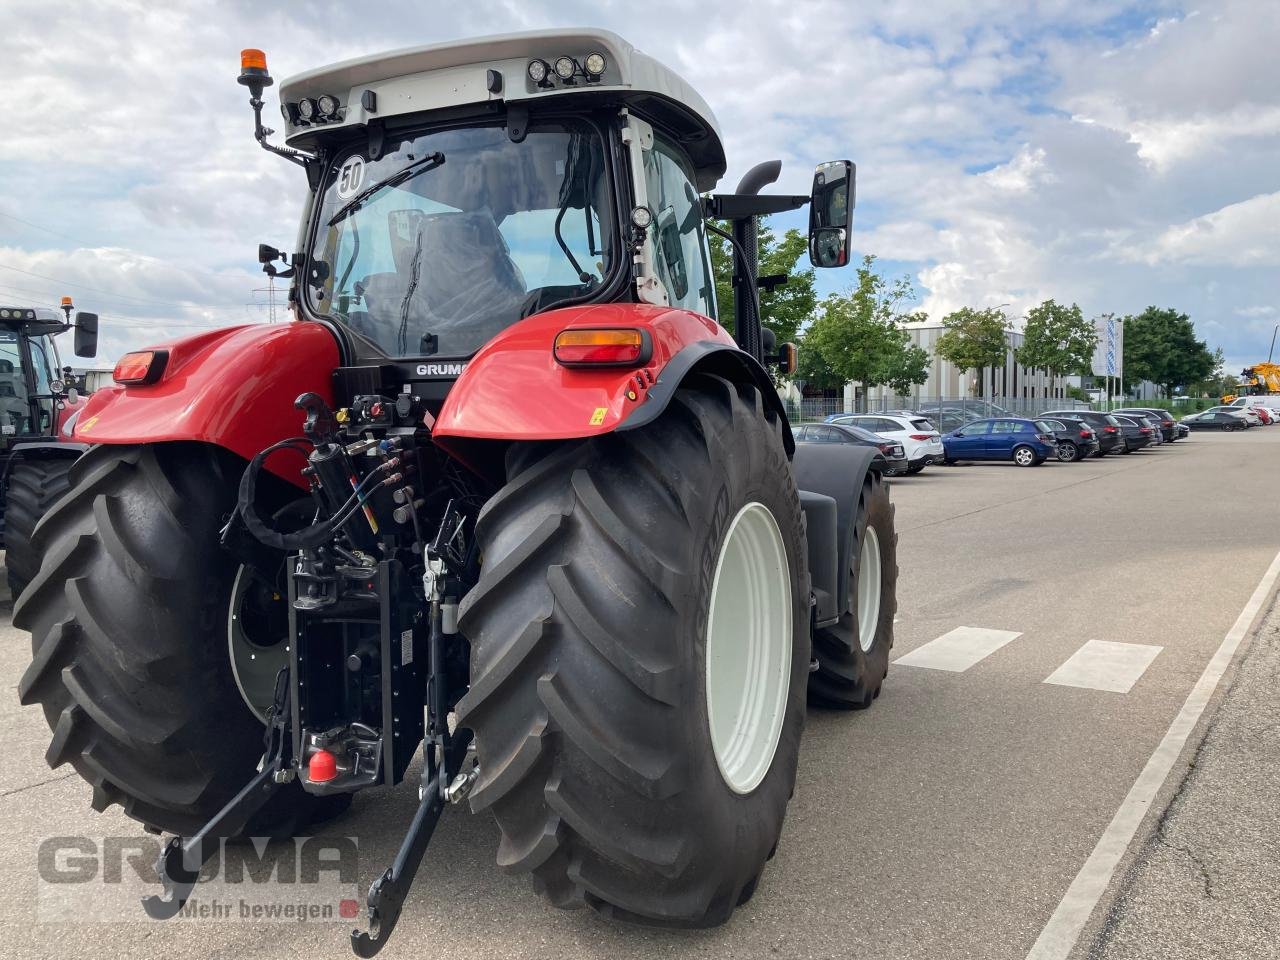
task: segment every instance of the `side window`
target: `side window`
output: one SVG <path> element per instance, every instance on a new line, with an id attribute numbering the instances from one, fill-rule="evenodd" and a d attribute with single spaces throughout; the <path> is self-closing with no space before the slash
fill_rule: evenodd
<path id="1" fill-rule="evenodd" d="M 1016 433 L 1021 431 L 1022 425 L 1015 421 L 996 421 L 992 426 L 991 432 L 994 434 L 1003 434 Z"/>
<path id="2" fill-rule="evenodd" d="M 800 441 L 808 440 L 810 428 L 806 425 L 802 425 L 793 428 L 793 439 Z"/>
<path id="3" fill-rule="evenodd" d="M 991 424 L 987 422 L 972 424 L 963 428 L 960 432 L 961 435 L 968 437 L 986 435 L 990 430 Z"/>
<path id="4" fill-rule="evenodd" d="M 666 288 L 671 304 L 715 318 L 714 281 L 712 276 L 699 196 L 692 182 L 692 173 L 679 150 L 655 130 L 653 149 L 644 153 L 645 178 L 649 204 L 654 216 L 654 254 L 656 275 Z"/>

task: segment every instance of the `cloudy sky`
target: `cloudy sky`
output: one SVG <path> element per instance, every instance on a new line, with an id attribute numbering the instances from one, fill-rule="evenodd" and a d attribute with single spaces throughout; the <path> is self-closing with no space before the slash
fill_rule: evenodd
<path id="1" fill-rule="evenodd" d="M 1012 314 L 1048 297 L 1078 302 L 1087 314 L 1136 312 L 1149 304 L 1182 308 L 1234 368 L 1265 357 L 1280 311 L 1280 8 L 1274 0 L 1160 0 L 1133 4 L 1080 0 L 905 0 L 901 2 L 674 2 L 491 0 L 479 4 L 311 2 L 297 5 L 76 0 L 0 0 L 7 116 L 0 151 L 0 302 L 51 305 L 65 292 L 103 316 L 103 361 L 135 346 L 217 325 L 266 320 L 266 282 L 254 263 L 258 241 L 291 247 L 304 183 L 299 169 L 256 148 L 244 90 L 235 83 L 241 47 L 265 47 L 275 77 L 355 55 L 482 34 L 569 25 L 607 26 L 682 73 L 710 102 L 726 135 L 730 164 L 726 189 L 754 162 L 776 156 L 784 161 L 782 191 L 804 193 L 814 163 L 847 155 L 859 164 L 857 248 L 914 277 L 926 310 L 936 317 L 959 306 L 1009 304 Z M 822 271 L 824 290 L 847 284 L 847 271 Z"/>

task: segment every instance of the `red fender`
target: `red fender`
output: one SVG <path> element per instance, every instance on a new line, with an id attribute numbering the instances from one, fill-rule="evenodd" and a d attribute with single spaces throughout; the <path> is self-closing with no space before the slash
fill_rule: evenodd
<path id="1" fill-rule="evenodd" d="M 546 440 L 588 437 L 612 432 L 645 401 L 664 367 L 683 347 L 708 340 L 737 348 L 731 336 L 712 319 L 684 309 L 629 303 L 614 303 L 561 308 L 531 316 L 504 330 L 479 351 L 450 390 L 433 428 L 433 437 L 446 442 L 450 438 L 481 438 L 515 440 Z M 625 327 L 646 330 L 653 344 L 649 360 L 640 367 L 588 369 L 563 367 L 555 360 L 553 351 L 556 335 L 567 328 Z"/>
<path id="2" fill-rule="evenodd" d="M 302 415 L 292 406 L 298 395 L 311 390 L 333 404 L 331 374 L 340 362 L 335 336 L 320 323 L 290 322 L 281 324 L 224 328 L 154 346 L 170 352 L 163 376 L 154 385 L 102 388 L 91 395 L 76 421 L 73 440 L 96 444 L 137 444 L 183 440 L 201 441 L 224 447 L 248 459 L 279 440 L 299 432 Z M 300 483 L 295 459 L 282 456 L 268 461 L 268 468 Z"/>

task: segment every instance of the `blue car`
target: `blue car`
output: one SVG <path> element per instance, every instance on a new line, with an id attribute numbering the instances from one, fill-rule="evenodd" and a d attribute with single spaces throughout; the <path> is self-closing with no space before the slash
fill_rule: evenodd
<path id="1" fill-rule="evenodd" d="M 1057 454 L 1057 439 L 1030 419 L 1001 417 L 974 421 L 942 437 L 947 464 L 968 460 L 1010 460 L 1022 467 L 1037 466 Z"/>

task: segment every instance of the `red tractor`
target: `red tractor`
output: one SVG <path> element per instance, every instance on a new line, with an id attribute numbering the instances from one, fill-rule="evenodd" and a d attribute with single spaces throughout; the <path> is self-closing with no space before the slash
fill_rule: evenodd
<path id="1" fill-rule="evenodd" d="M 370 931 L 353 933 L 355 952 L 369 957 L 387 941 L 444 804 L 466 800 L 498 821 L 500 867 L 529 875 L 548 900 L 654 925 L 715 926 L 751 896 L 777 843 L 794 785 L 806 704 L 866 708 L 880 692 L 892 643 L 897 569 L 892 505 L 864 447 L 795 444 L 768 367 L 791 372 L 796 352 L 761 329 L 754 250 L 757 217 L 810 205 L 811 259 L 822 268 L 847 264 L 854 195 L 854 165 L 844 160 L 818 166 L 812 196 L 760 195 L 780 164 L 757 165 L 732 194 L 707 195 L 726 169 L 720 132 L 707 103 L 678 76 L 613 34 L 596 30 L 530 33 L 409 49 L 306 72 L 280 86 L 286 145 L 272 144 L 261 120 L 263 89 L 272 83 L 260 50 L 241 58 L 259 143 L 303 168 L 310 189 L 295 253 L 259 248 L 266 272 L 290 278 L 294 323 L 217 330 L 126 355 L 80 417 L 74 435 L 93 446 L 72 471 L 73 488 L 36 531 L 44 565 L 15 608 L 14 622 L 33 634 L 34 659 L 19 685 L 23 703 L 41 703 L 53 731 L 49 763 L 70 763 L 91 785 L 95 809 L 115 803 L 151 829 L 175 833 L 159 862 L 166 891 L 145 904 L 152 916 L 174 915 L 221 838 L 286 833 L 339 810 L 355 791 L 400 783 L 421 746 L 420 806 L 395 861 L 368 893 Z M 706 236 L 725 220 L 737 255 L 735 337 L 719 324 Z"/>
<path id="2" fill-rule="evenodd" d="M 69 488 L 70 467 L 87 446 L 71 438 L 75 419 L 84 402 L 72 383 L 70 366 L 62 369 L 54 337 L 74 327 L 74 349 L 77 356 L 90 357 L 96 355 L 98 315 L 79 311 L 72 321 L 72 297 L 62 297 L 63 319 L 50 309 L 0 305 L 0 533 L 4 547 L 7 582 L 14 600 L 37 571 L 41 560 L 30 542 L 36 524 L 46 511 Z"/>

